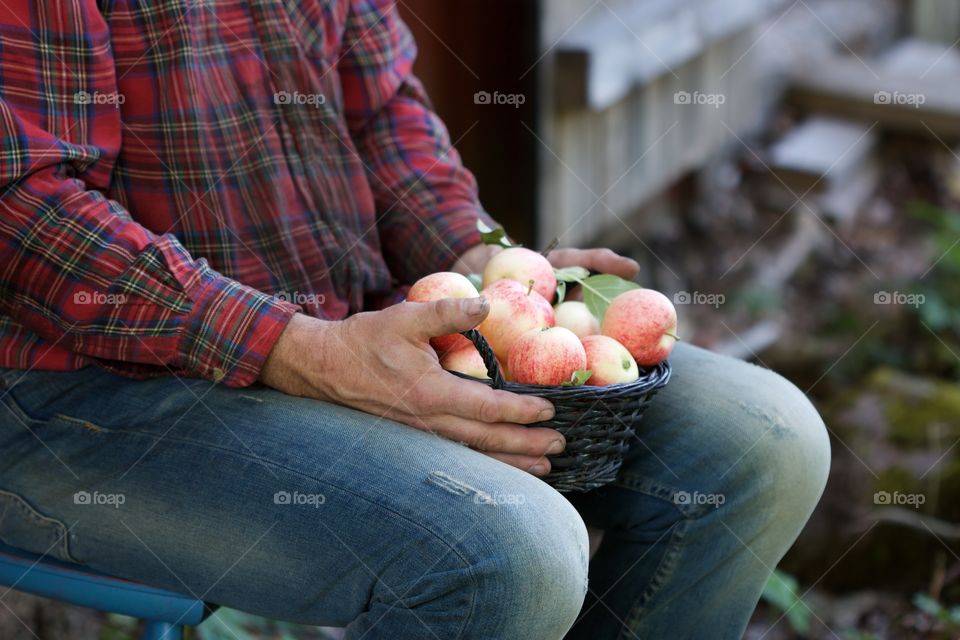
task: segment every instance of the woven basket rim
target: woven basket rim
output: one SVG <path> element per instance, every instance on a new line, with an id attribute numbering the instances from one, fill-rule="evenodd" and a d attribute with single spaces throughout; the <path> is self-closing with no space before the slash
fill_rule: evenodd
<path id="1" fill-rule="evenodd" d="M 607 395 L 622 395 L 645 393 L 661 388 L 669 382 L 672 372 L 669 362 L 665 360 L 652 367 L 640 368 L 640 377 L 635 381 L 610 385 L 589 385 L 571 386 L 526 384 L 507 381 L 503 378 L 499 363 L 485 339 L 476 329 L 461 333 L 475 345 L 488 369 L 489 378 L 484 379 L 457 372 L 450 372 L 462 378 L 486 384 L 502 390 L 553 397 L 569 398 L 585 396 L 602 398 Z"/>
<path id="2" fill-rule="evenodd" d="M 609 393 L 645 392 L 662 387 L 669 381 L 673 370 L 666 360 L 653 367 L 641 369 L 640 377 L 635 381 L 610 385 L 601 385 L 559 386 L 526 384 L 507 381 L 498 389 L 509 391 L 516 391 L 521 390 L 527 393 L 535 393 L 541 391 L 556 394 L 567 391 L 567 395 L 579 395 L 591 392 L 597 395 L 602 395 Z M 491 378 L 480 378 L 459 372 L 451 371 L 448 372 L 466 380 L 479 382 L 488 385 L 492 383 Z"/>

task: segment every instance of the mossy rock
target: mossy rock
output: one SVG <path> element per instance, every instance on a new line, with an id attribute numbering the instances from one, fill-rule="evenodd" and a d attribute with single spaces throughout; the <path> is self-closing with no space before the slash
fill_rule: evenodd
<path id="1" fill-rule="evenodd" d="M 795 572 L 802 580 L 818 580 L 844 550 L 850 550 L 841 562 L 824 578 L 823 586 L 841 591 L 867 585 L 921 591 L 927 587 L 937 554 L 950 553 L 918 523 L 916 528 L 880 521 L 860 542 L 856 541 L 877 519 L 877 511 L 887 506 L 899 506 L 912 512 L 955 523 L 960 522 L 960 445 L 950 449 L 960 436 L 960 386 L 934 378 L 908 375 L 889 368 L 878 368 L 852 386 L 834 390 L 833 400 L 819 406 L 833 434 L 833 465 L 826 492 L 814 516 L 784 564 L 785 570 Z M 884 504 L 878 492 L 912 503 Z"/>
<path id="2" fill-rule="evenodd" d="M 960 385 L 933 378 L 927 378 L 905 374 L 889 369 L 881 369 L 873 373 L 868 385 L 885 399 L 887 419 L 891 428 L 890 438 L 895 443 L 907 446 L 929 447 L 929 427 L 939 424 L 941 436 L 950 438 L 951 444 L 960 434 Z"/>

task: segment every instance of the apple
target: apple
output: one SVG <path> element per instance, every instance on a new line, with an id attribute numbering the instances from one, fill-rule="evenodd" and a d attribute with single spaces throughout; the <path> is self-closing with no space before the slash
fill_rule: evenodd
<path id="1" fill-rule="evenodd" d="M 511 382 L 514 380 L 505 362 L 498 358 L 497 357 L 497 361 L 500 367 L 501 372 L 502 376 L 506 381 Z"/>
<path id="2" fill-rule="evenodd" d="M 602 323 L 602 334 L 613 338 L 624 345 L 640 366 L 653 366 L 667 358 L 677 341 L 677 315 L 674 307 L 668 298 L 661 293 L 651 289 L 640 288 L 627 291 L 617 296 L 610 302 Z"/>
<path id="3" fill-rule="evenodd" d="M 446 370 L 459 372 L 477 378 L 485 379 L 489 378 L 486 367 L 480 354 L 472 343 L 467 345 L 447 352 L 440 358 L 440 365 Z"/>
<path id="4" fill-rule="evenodd" d="M 583 302 L 577 301 L 565 301 L 555 307 L 556 326 L 567 328 L 582 339 L 587 336 L 600 333 L 600 323 Z"/>
<path id="5" fill-rule="evenodd" d="M 591 377 L 587 380 L 586 385 L 599 386 L 633 382 L 637 380 L 639 376 L 638 366 L 632 355 L 623 345 L 612 338 L 604 335 L 590 335 L 581 339 L 586 354 L 587 362 L 585 368 L 591 371 Z"/>
<path id="6" fill-rule="evenodd" d="M 407 295 L 407 300 L 414 302 L 429 302 L 447 298 L 466 298 L 479 297 L 479 293 L 469 279 L 460 274 L 452 272 L 438 272 L 423 277 L 412 286 Z M 473 348 L 472 343 L 459 333 L 431 338 L 430 343 L 439 356 L 451 350 L 469 347 Z"/>
<path id="7" fill-rule="evenodd" d="M 543 296 L 516 281 L 510 280 L 498 280 L 483 289 L 482 294 L 489 302 L 489 313 L 486 319 L 477 327 L 501 361 L 507 361 L 510 350 L 516 340 L 527 331 L 531 329 L 555 326 L 554 310 Z"/>
<path id="8" fill-rule="evenodd" d="M 570 380 L 575 371 L 586 369 L 587 359 L 585 350 L 579 339 L 572 331 L 561 327 L 548 327 L 527 331 L 518 339 L 510 350 L 508 364 L 515 381 L 524 384 L 557 385 Z"/>
<path id="9" fill-rule="evenodd" d="M 504 279 L 516 281 L 526 286 L 533 280 L 533 289 L 548 301 L 552 300 L 556 291 L 557 283 L 552 266 L 545 256 L 539 253 L 523 247 L 511 247 L 501 251 L 490 258 L 484 270 L 482 282 L 485 288 L 497 281 Z"/>

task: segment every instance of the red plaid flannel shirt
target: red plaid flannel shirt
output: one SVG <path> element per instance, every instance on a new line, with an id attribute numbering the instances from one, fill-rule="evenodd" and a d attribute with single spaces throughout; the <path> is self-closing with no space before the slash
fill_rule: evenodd
<path id="1" fill-rule="evenodd" d="M 128 376 L 189 374 L 240 386 L 253 382 L 273 345 L 294 311 L 334 319 L 396 301 L 398 287 L 427 273 L 449 267 L 462 252 L 479 241 L 476 218 L 492 223 L 479 206 L 474 177 L 465 169 L 412 71 L 416 45 L 389 0 L 168 0 L 144 3 L 131 0 L 5 0 L 0 26 L 0 367 L 69 370 L 95 363 Z"/>

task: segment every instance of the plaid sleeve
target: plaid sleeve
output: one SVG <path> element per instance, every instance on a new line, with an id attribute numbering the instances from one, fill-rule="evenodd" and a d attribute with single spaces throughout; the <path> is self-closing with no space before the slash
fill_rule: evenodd
<path id="1" fill-rule="evenodd" d="M 141 374 L 146 367 L 218 380 L 235 387 L 253 383 L 269 351 L 297 307 L 273 299 L 216 273 L 202 260 L 194 260 L 172 235 L 153 233 L 134 221 L 122 206 L 103 195 L 108 189 L 120 142 L 121 127 L 108 30 L 93 1 L 57 4 L 56 20 L 24 25 L 20 17 L 35 15 L 24 0 L 12 0 L 15 10 L 0 14 L 0 226 L 0 310 L 31 331 L 69 350 L 104 362 L 116 371 Z"/>
<path id="2" fill-rule="evenodd" d="M 496 224 L 480 206 L 475 178 L 463 165 L 443 123 L 433 111 L 421 84 L 411 71 L 417 51 L 411 34 L 400 18 L 393 0 L 353 0 L 343 39 L 344 52 L 339 64 L 346 114 L 351 133 L 368 171 L 378 210 L 378 229 L 385 256 L 391 269 L 401 282 L 409 283 L 428 273 L 450 267 L 463 252 L 481 241 L 475 224 L 478 218 L 490 225 Z"/>

